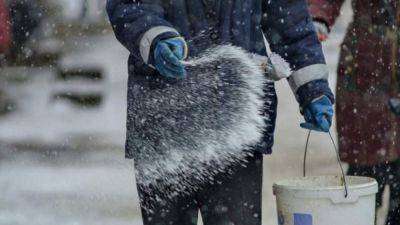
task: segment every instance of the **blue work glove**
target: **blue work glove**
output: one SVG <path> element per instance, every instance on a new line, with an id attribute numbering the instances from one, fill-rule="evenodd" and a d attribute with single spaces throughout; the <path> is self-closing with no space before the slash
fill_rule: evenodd
<path id="1" fill-rule="evenodd" d="M 176 38 L 172 38 L 160 41 L 156 45 L 154 52 L 154 65 L 161 75 L 170 78 L 180 79 L 186 77 L 186 71 L 181 61 L 186 57 L 187 53 L 187 46 L 185 40 L 182 38 L 178 37 Z"/>
<path id="2" fill-rule="evenodd" d="M 332 122 L 333 113 L 334 113 L 333 109 L 333 105 L 330 99 L 326 96 L 322 96 L 322 97 L 316 99 L 309 104 L 304 110 L 304 114 L 305 122 L 300 125 L 302 128 L 312 130 L 324 132 L 329 132 Z"/>

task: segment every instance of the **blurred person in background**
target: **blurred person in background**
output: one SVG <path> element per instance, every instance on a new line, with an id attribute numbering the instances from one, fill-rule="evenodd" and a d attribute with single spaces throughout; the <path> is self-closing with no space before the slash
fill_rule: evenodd
<path id="1" fill-rule="evenodd" d="M 104 1 L 100 0 L 82 0 L 81 17 L 79 18 L 88 21 L 86 22 L 96 23 L 105 18 L 104 15 Z"/>
<path id="2" fill-rule="evenodd" d="M 171 1 L 155 0 L 107 0 L 108 14 L 117 38 L 130 52 L 129 62 L 127 140 L 126 149 L 126 157 L 132 159 L 130 133 L 139 132 L 131 122 L 134 115 L 133 102 L 133 84 L 159 89 L 169 79 L 183 79 L 188 75 L 182 63 L 186 55 L 195 56 L 208 47 L 217 44 L 229 43 L 260 55 L 266 55 L 262 32 L 264 31 L 270 41 L 272 50 L 286 59 L 294 72 L 289 79 L 291 86 L 298 101 L 306 122 L 300 125 L 304 128 L 328 132 L 330 127 L 333 113 L 333 95 L 328 84 L 328 72 L 322 50 L 307 9 L 306 1 L 281 0 L 277 1 L 253 0 L 226 1 L 218 0 L 175 0 Z M 206 184 L 197 191 L 188 196 L 180 196 L 168 203 L 160 202 L 154 205 L 154 214 L 142 209 L 144 225 L 172 225 L 197 224 L 197 217 L 199 208 L 205 225 L 218 224 L 261 225 L 262 164 L 264 152 L 270 154 L 272 150 L 276 113 L 277 100 L 273 82 L 267 85 L 273 96 L 273 101 L 266 101 L 265 114 L 270 120 L 262 142 L 254 151 L 254 155 L 247 159 L 246 168 L 236 164 L 232 175 L 225 171 L 217 175 L 215 184 Z M 141 203 L 148 201 L 146 191 L 138 189 Z"/>
<path id="3" fill-rule="evenodd" d="M 7 4 L 5 0 L 0 0 L 0 55 L 5 54 L 9 50 L 11 43 L 11 34 L 9 16 L 9 9 Z M 2 58 L 1 55 L 0 58 Z"/>
<path id="4" fill-rule="evenodd" d="M 347 174 L 352 175 L 375 177 L 380 185 L 377 201 L 377 207 L 381 206 L 383 190 L 386 185 L 390 185 L 390 199 L 389 214 L 387 220 L 387 225 L 396 225 L 400 224 L 400 137 L 400 118 L 390 111 L 388 104 L 390 98 L 399 95 L 400 62 L 399 37 L 400 13 L 400 2 L 392 0 L 353 0 L 354 20 L 350 25 L 342 45 L 338 70 L 336 114 L 337 112 L 337 127 L 341 159 L 351 165 Z M 310 12 L 313 18 L 316 30 L 321 41 L 325 41 L 328 37 L 329 32 L 339 14 L 344 0 L 308 0 Z"/>
<path id="5" fill-rule="evenodd" d="M 9 11 L 11 24 L 12 38 L 12 43 L 10 51 L 11 60 L 14 60 L 18 57 L 25 59 L 32 57 L 34 50 L 26 44 L 32 40 L 34 32 L 38 28 L 43 17 L 43 12 L 41 6 L 39 2 L 35 0 L 8 0 Z"/>
<path id="6" fill-rule="evenodd" d="M 0 0 L 0 67 L 2 66 L 5 55 L 9 52 L 11 45 L 11 32 L 9 16 L 9 9 L 6 1 L 4 0 Z M 1 79 L 0 82 L 0 94 L 0 115 L 5 113 L 8 112 L 8 109 L 11 103 L 11 101 L 6 94 L 3 89 L 4 85 Z"/>

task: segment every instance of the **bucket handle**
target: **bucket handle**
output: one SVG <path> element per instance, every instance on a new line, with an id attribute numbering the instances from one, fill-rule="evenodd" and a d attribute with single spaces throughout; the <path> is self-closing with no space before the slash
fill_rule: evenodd
<path id="1" fill-rule="evenodd" d="M 345 194 L 345 198 L 349 197 L 348 196 L 348 187 L 346 179 L 346 175 L 345 175 L 342 163 L 340 157 L 338 149 L 336 144 L 330 131 L 328 133 L 331 140 L 336 154 L 337 160 L 341 170 L 342 176 L 342 181 L 344 185 Z M 306 141 L 304 154 L 303 167 L 303 176 L 306 177 L 306 169 L 307 155 L 310 138 L 311 134 L 311 130 L 309 130 L 308 133 Z"/>

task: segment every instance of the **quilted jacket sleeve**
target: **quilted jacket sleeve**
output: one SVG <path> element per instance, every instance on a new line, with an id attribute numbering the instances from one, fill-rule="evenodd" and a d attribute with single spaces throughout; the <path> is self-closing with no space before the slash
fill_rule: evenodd
<path id="1" fill-rule="evenodd" d="M 151 49 L 153 42 L 161 36 L 164 38 L 176 37 L 180 35 L 177 30 L 173 28 L 171 24 L 164 18 L 164 9 L 161 0 L 107 0 L 107 12 L 111 23 L 117 38 L 131 53 L 135 57 L 140 59 L 147 63 L 149 62 Z"/>
<path id="2" fill-rule="evenodd" d="M 279 1 L 264 1 L 263 5 L 264 15 L 262 22 L 262 27 L 269 41 L 272 50 L 280 55 L 288 61 L 291 67 L 294 72 L 288 79 L 290 85 L 295 95 L 301 106 L 306 106 L 314 99 L 323 95 L 330 97 L 333 103 L 333 95 L 329 87 L 328 82 L 329 72 L 325 60 L 321 45 L 318 39 L 314 28 L 313 21 L 308 11 L 308 6 L 306 0 L 281 0 Z"/>

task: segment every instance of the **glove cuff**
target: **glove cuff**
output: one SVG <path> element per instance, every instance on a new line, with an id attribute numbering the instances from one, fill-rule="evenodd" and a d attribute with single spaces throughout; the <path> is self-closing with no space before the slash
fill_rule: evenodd
<path id="1" fill-rule="evenodd" d="M 153 42 L 151 46 L 149 59 L 148 64 L 149 66 L 154 68 L 154 52 L 158 43 L 161 41 L 169 39 L 181 39 L 184 46 L 183 47 L 183 59 L 186 59 L 188 56 L 188 47 L 186 42 L 184 38 L 180 36 L 177 36 L 173 33 L 164 33 L 156 38 Z"/>
<path id="2" fill-rule="evenodd" d="M 330 31 L 329 28 L 326 23 L 314 19 L 313 23 L 316 30 L 318 32 L 324 33 L 324 34 L 328 35 Z"/>
<path id="3" fill-rule="evenodd" d="M 330 89 L 328 81 L 324 79 L 318 79 L 320 80 L 315 80 L 307 83 L 303 85 L 297 90 L 296 95 L 297 101 L 299 102 L 300 106 L 300 110 L 303 114 L 303 109 L 305 108 L 316 99 L 321 97 L 323 96 L 327 96 L 333 104 L 335 100 L 334 95 Z"/>

